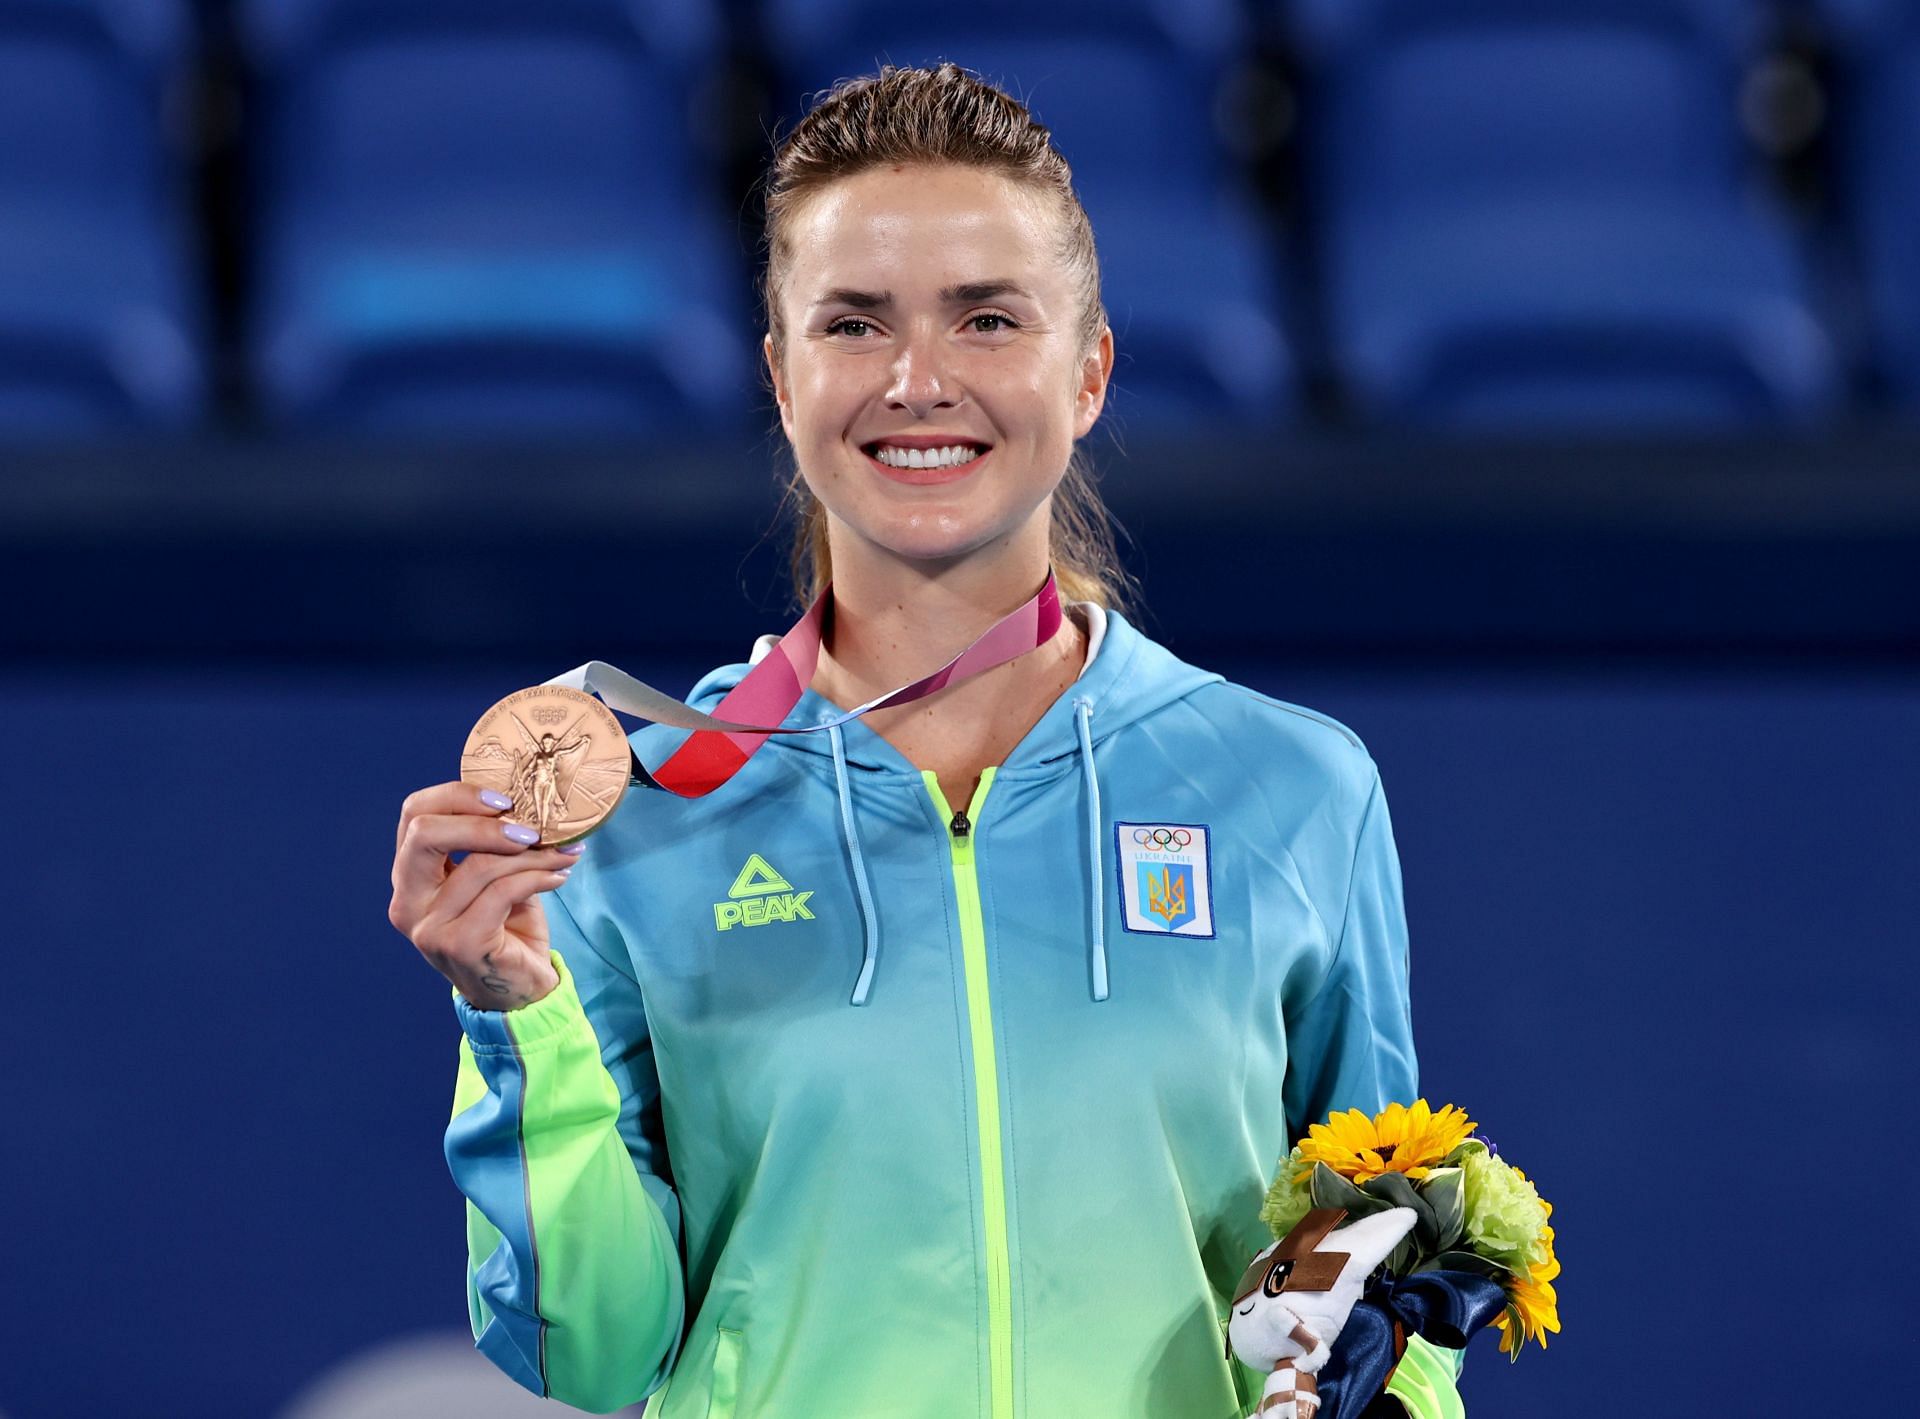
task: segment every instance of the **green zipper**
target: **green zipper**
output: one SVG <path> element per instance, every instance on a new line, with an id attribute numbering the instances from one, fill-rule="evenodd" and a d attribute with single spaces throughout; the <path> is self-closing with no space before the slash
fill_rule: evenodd
<path id="1" fill-rule="evenodd" d="M 947 826 L 959 913 L 972 1051 L 987 1250 L 991 1419 L 1013 1419 L 1011 1280 L 998 1082 L 987 969 L 984 924 L 973 848 L 979 815 L 993 783 L 997 767 L 987 767 L 963 816 L 951 811 L 933 771 L 922 771 L 929 792 Z"/>

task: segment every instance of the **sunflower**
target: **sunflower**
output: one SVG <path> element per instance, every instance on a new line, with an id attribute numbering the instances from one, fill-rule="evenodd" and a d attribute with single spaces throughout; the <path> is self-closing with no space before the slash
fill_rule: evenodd
<path id="1" fill-rule="evenodd" d="M 1549 1225 L 1543 1229 L 1546 1246 L 1546 1259 L 1531 1268 L 1526 1276 L 1515 1281 L 1508 1288 L 1509 1306 L 1494 1322 L 1501 1331 L 1500 1350 L 1514 1358 L 1527 1340 L 1537 1340 L 1545 1349 L 1547 1332 L 1559 1333 L 1561 1328 L 1557 1311 L 1557 1296 L 1551 1283 L 1561 1269 L 1553 1250 L 1553 1229 Z"/>
<path id="2" fill-rule="evenodd" d="M 1330 1114 L 1326 1124 L 1311 1124 L 1308 1137 L 1298 1146 L 1304 1177 L 1311 1173 L 1314 1164 L 1321 1163 L 1359 1185 L 1388 1172 L 1400 1172 L 1413 1181 L 1421 1180 L 1473 1131 L 1474 1124 L 1463 1111 L 1450 1104 L 1434 1114 L 1424 1099 L 1419 1099 L 1409 1108 L 1396 1102 L 1372 1119 L 1358 1109 Z"/>

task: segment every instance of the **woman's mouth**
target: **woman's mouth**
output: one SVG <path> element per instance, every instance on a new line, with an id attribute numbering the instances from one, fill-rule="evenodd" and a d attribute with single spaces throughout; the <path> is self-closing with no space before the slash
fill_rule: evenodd
<path id="1" fill-rule="evenodd" d="M 865 444 L 862 451 L 874 468 L 892 480 L 911 485 L 927 485 L 951 482 L 968 475 L 978 467 L 990 450 L 990 446 L 970 441 L 960 441 L 935 447 L 911 448 L 883 440 Z"/>

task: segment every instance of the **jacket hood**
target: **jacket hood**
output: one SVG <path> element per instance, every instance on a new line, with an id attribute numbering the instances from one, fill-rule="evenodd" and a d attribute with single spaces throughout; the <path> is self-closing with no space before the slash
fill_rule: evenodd
<path id="1" fill-rule="evenodd" d="M 1081 741 L 1075 725 L 1077 701 L 1086 701 L 1092 710 L 1091 741 L 1096 744 L 1204 685 L 1222 681 L 1222 675 L 1189 665 L 1137 630 L 1121 613 L 1078 601 L 1065 608 L 1080 617 L 1089 634 L 1089 658 L 1081 675 L 1042 717 L 1006 761 L 1005 768 L 1045 763 L 1078 753 Z M 856 721 L 845 737 L 845 762 L 860 769 L 910 773 L 917 778 L 920 772 L 885 741 Z M 686 702 L 709 711 L 780 639 L 772 634 L 759 637 L 748 660 L 714 668 L 695 685 Z M 815 724 L 838 714 L 840 709 L 808 689 L 782 723 L 789 725 Z M 828 734 L 785 736 L 769 741 L 761 752 L 784 748 L 824 755 L 833 754 Z"/>

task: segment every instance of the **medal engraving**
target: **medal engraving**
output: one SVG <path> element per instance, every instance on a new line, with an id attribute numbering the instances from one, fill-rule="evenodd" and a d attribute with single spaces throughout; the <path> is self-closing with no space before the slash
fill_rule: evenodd
<path id="1" fill-rule="evenodd" d="M 632 758 L 625 732 L 609 708 L 591 694 L 560 686 L 544 685 L 515 692 L 492 706 L 471 730 L 461 756 L 460 779 L 511 797 L 510 817 L 539 831 L 539 847 L 556 847 L 587 836 L 613 813 L 631 778 Z"/>

